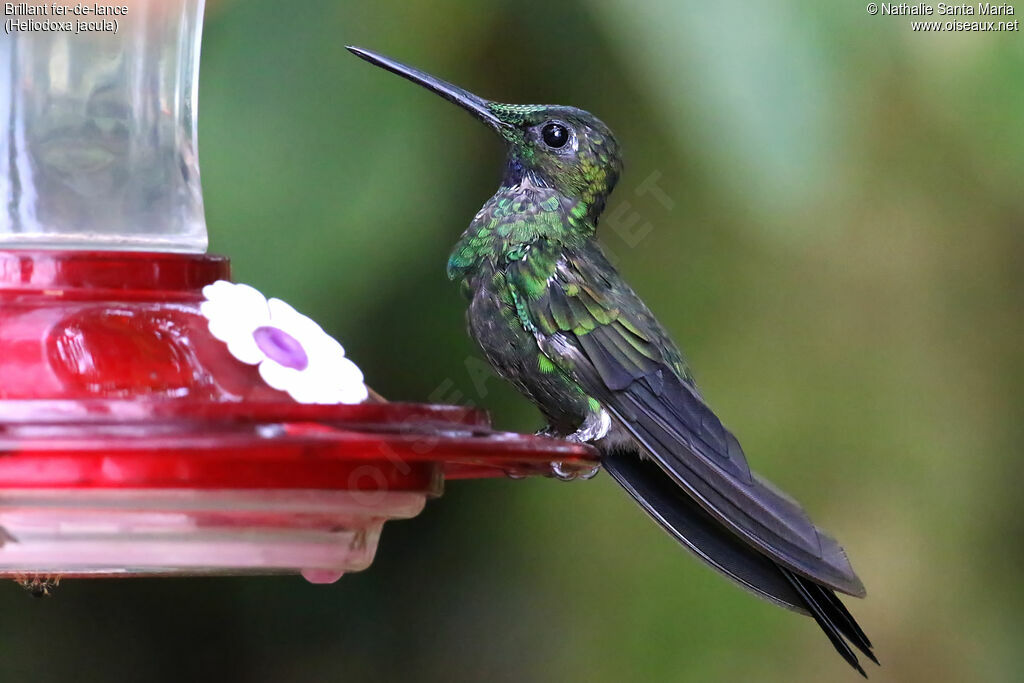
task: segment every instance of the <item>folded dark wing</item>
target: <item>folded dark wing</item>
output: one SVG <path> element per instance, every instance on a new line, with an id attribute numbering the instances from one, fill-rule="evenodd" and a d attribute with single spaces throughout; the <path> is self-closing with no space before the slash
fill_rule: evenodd
<path id="1" fill-rule="evenodd" d="M 539 274 L 527 259 L 508 265 L 509 283 L 518 288 L 519 305 L 546 355 L 611 413 L 673 481 L 722 524 L 752 546 L 797 573 L 839 591 L 859 597 L 866 593 L 838 542 L 814 525 L 796 502 L 750 471 L 741 446 L 700 397 L 674 344 L 642 302 L 611 267 L 595 244 L 572 251 L 537 255 L 537 262 L 554 265 L 541 288 L 536 286 Z"/>

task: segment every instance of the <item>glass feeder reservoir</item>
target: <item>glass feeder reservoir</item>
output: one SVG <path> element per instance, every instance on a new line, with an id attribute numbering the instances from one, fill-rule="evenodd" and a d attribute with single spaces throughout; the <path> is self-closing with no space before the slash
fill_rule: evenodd
<path id="1" fill-rule="evenodd" d="M 228 259 L 208 254 L 197 153 L 196 109 L 202 3 L 198 0 L 120 0 L 127 12 L 104 18 L 117 22 L 116 31 L 69 32 L 31 30 L 31 22 L 55 17 L 22 17 L 30 27 L 0 37 L 0 378 L 0 576 L 20 578 L 301 572 L 311 580 L 325 582 L 370 565 L 385 521 L 417 515 L 429 497 L 441 495 L 445 479 L 554 473 L 567 478 L 592 471 L 595 462 L 589 449 L 552 439 L 494 432 L 482 413 L 461 407 L 374 401 L 352 404 L 306 404 L 267 384 L 256 364 L 241 361 L 212 330 L 201 308 L 205 286 L 230 278 Z"/>
<path id="2" fill-rule="evenodd" d="M 202 252 L 207 245 L 198 162 L 196 121 L 200 31 L 203 3 L 198 1 L 122 0 L 127 13 L 110 17 L 118 22 L 117 31 L 60 32 L 32 30 L 8 34 L 0 54 L 0 120 L 8 126 L 0 143 L 0 192 L 6 200 L 0 226 L 0 245 L 9 248 L 123 249 Z"/>

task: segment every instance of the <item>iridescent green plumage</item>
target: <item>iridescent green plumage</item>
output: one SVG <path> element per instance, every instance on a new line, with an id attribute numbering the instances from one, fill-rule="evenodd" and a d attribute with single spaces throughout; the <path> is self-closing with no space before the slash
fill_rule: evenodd
<path id="1" fill-rule="evenodd" d="M 509 147 L 502 183 L 457 242 L 448 263 L 448 276 L 459 282 L 468 301 L 468 329 L 495 370 L 532 400 L 549 420 L 548 433 L 593 444 L 601 451 L 603 465 L 649 514 L 701 559 L 753 592 L 777 604 L 814 617 L 843 657 L 863 674 L 848 641 L 874 660 L 870 643 L 833 591 L 863 596 L 864 589 L 837 542 L 812 523 L 799 505 L 751 472 L 740 445 L 701 398 L 680 351 L 656 318 L 607 260 L 595 238 L 598 220 L 622 169 L 618 146 L 610 130 L 592 114 L 567 106 L 495 104 L 388 58 L 353 47 L 355 54 L 419 84 L 465 108 L 500 134 Z"/>

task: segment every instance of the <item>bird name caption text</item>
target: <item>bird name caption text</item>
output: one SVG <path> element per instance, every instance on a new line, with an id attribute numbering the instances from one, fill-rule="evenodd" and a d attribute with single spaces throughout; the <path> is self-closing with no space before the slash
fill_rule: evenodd
<path id="1" fill-rule="evenodd" d="M 4 17 L 4 29 L 7 34 L 18 33 L 48 32 L 77 34 L 86 33 L 117 33 L 120 27 L 120 22 L 128 13 L 128 7 L 124 5 L 106 5 L 87 3 L 46 3 L 42 4 L 24 3 L 3 3 Z"/>
<path id="2" fill-rule="evenodd" d="M 866 7 L 868 15 L 909 17 L 911 30 L 917 32 L 985 32 L 1020 31 L 1020 20 L 1008 18 L 1017 15 L 1014 6 L 1009 3 L 979 3 L 975 4 L 927 3 L 883 3 L 869 2 Z"/>

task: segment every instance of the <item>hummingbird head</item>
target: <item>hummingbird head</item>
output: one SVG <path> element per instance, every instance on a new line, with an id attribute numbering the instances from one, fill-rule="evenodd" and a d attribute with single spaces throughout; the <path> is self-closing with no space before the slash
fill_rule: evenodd
<path id="1" fill-rule="evenodd" d="M 622 166 L 618 144 L 609 128 L 600 120 L 588 112 L 572 107 L 553 105 L 515 105 L 489 102 L 486 106 L 504 126 L 498 130 L 509 144 L 509 153 L 503 185 L 514 186 L 526 183 L 554 189 L 564 196 L 582 201 L 588 209 L 588 214 L 595 221 L 603 209 L 606 200 L 618 179 Z"/>
<path id="2" fill-rule="evenodd" d="M 581 109 L 555 105 L 521 105 L 492 102 L 449 83 L 384 56 L 361 48 L 349 46 L 349 51 L 363 59 L 418 84 L 465 109 L 498 133 L 508 143 L 509 151 L 503 187 L 529 186 L 550 188 L 571 199 L 584 203 L 587 217 L 595 224 L 607 198 L 618 179 L 622 166 L 618 145 L 610 129 L 596 117 Z"/>

